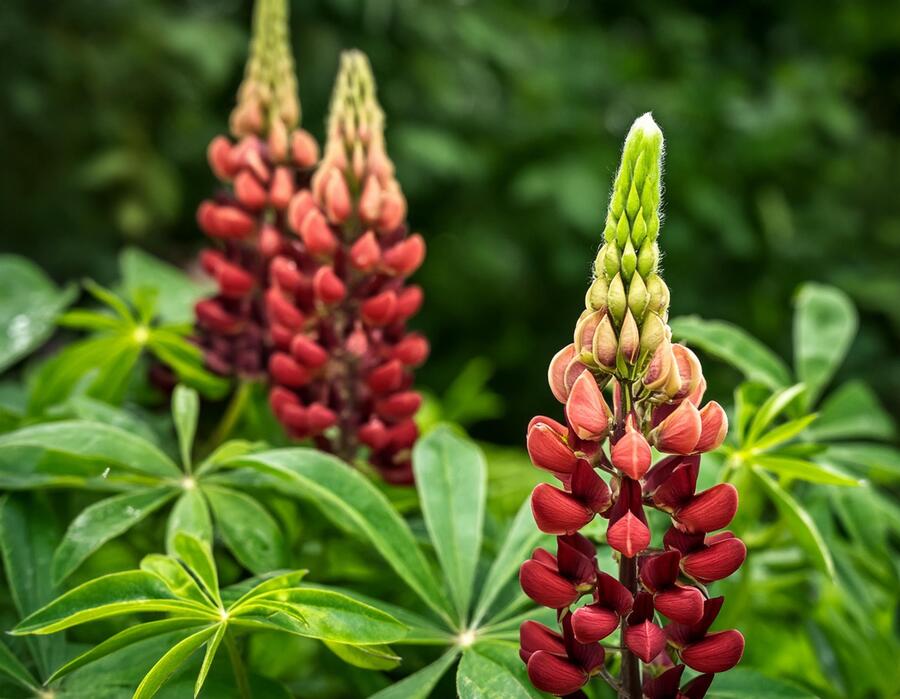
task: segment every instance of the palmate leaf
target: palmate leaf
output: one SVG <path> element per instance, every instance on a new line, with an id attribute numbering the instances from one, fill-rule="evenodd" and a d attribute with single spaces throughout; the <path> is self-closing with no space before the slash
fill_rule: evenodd
<path id="1" fill-rule="evenodd" d="M 332 641 L 324 641 L 325 645 L 336 655 L 348 664 L 364 669 L 385 671 L 398 667 L 401 661 L 400 656 L 396 655 L 389 645 L 356 645 L 340 643 Z"/>
<path id="2" fill-rule="evenodd" d="M 209 639 L 203 661 L 194 686 L 194 696 L 196 697 L 200 692 L 206 680 L 219 646 L 224 638 L 227 631 L 227 624 L 223 623 L 217 627 L 214 635 Z"/>
<path id="3" fill-rule="evenodd" d="M 814 483 L 842 486 L 858 486 L 862 483 L 854 477 L 832 466 L 804 459 L 795 458 L 773 454 L 753 457 L 753 463 L 767 470 L 788 478 L 794 478 Z"/>
<path id="4" fill-rule="evenodd" d="M 406 523 L 391 506 L 386 497 L 363 476 L 336 458 L 311 449 L 293 448 L 266 452 L 239 457 L 225 464 L 232 467 L 249 467 L 280 478 L 296 497 L 314 500 L 326 516 L 334 520 L 348 520 L 353 527 L 368 538 L 385 560 L 418 596 L 442 618 L 452 624 L 449 614 L 450 606 L 427 561 Z"/>
<path id="5" fill-rule="evenodd" d="M 213 603 L 213 598 L 203 591 L 195 579 L 176 558 L 159 554 L 149 554 L 142 559 L 140 565 L 141 570 L 154 574 L 162 580 L 174 595 L 180 598 L 195 602 L 203 606 Z"/>
<path id="6" fill-rule="evenodd" d="M 173 673 L 198 649 L 218 632 L 219 625 L 214 625 L 196 632 L 179 642 L 163 655 L 144 677 L 134 694 L 132 699 L 148 699 L 153 696 Z"/>
<path id="7" fill-rule="evenodd" d="M 380 691 L 375 694 L 371 695 L 370 699 L 425 699 L 430 696 L 433 689 L 458 657 L 460 651 L 459 647 L 453 647 L 437 660 L 424 668 Z"/>
<path id="8" fill-rule="evenodd" d="M 215 516 L 217 527 L 225 543 L 242 565 L 255 574 L 259 574 L 282 567 L 285 559 L 284 551 L 285 547 L 283 535 L 277 522 L 259 502 L 251 496 L 229 488 L 210 485 L 204 485 L 201 490 L 207 498 Z"/>
<path id="9" fill-rule="evenodd" d="M 199 398 L 196 391 L 178 384 L 174 389 L 172 397 L 172 415 L 177 434 L 181 458 L 183 467 L 190 473 L 191 467 L 191 454 L 196 431 L 199 412 Z"/>
<path id="10" fill-rule="evenodd" d="M 434 430 L 417 442 L 413 452 L 413 462 L 417 487 L 427 528 L 456 605 L 460 621 L 464 621 L 468 613 L 476 567 L 480 555 L 486 491 L 486 467 L 483 456 L 476 445 L 457 436 L 446 426 Z"/>
<path id="11" fill-rule="evenodd" d="M 752 446 L 756 440 L 772 422 L 776 418 L 786 410 L 790 404 L 804 392 L 805 388 L 804 384 L 796 384 L 791 387 L 776 391 L 759 407 L 750 423 L 746 436 L 746 441 Z"/>
<path id="12" fill-rule="evenodd" d="M 216 604 L 221 606 L 221 597 L 219 588 L 218 575 L 211 548 L 208 544 L 192 536 L 183 533 L 179 533 L 175 535 L 174 544 L 175 553 L 197 578 L 210 598 L 214 600 Z"/>
<path id="13" fill-rule="evenodd" d="M 816 695 L 794 684 L 767 676 L 750 669 L 738 668 L 728 672 L 717 675 L 707 695 L 708 699 L 815 699 Z"/>
<path id="14" fill-rule="evenodd" d="M 825 399 L 820 410 L 819 418 L 810 431 L 811 438 L 819 440 L 850 439 L 867 439 L 890 440 L 894 437 L 896 429 L 893 420 L 881 405 L 875 392 L 866 384 L 860 381 L 847 381 Z"/>
<path id="15" fill-rule="evenodd" d="M 125 493 L 102 500 L 86 508 L 71 523 L 53 558 L 51 574 L 55 583 L 60 584 L 70 575 L 94 552 L 108 541 L 122 534 L 175 497 L 178 491 L 170 485 Z"/>
<path id="16" fill-rule="evenodd" d="M 748 450 L 752 453 L 763 453 L 773 448 L 783 444 L 797 437 L 813 423 L 817 419 L 818 415 L 814 413 L 782 424 L 766 432 L 761 436 L 755 440 Z"/>
<path id="17" fill-rule="evenodd" d="M 40 683 L 11 651 L 6 644 L 0 641 L 0 674 L 4 675 L 26 689 L 30 690 L 35 694 L 39 693 Z"/>
<path id="18" fill-rule="evenodd" d="M 166 534 L 166 551 L 170 554 L 174 554 L 174 540 L 178 533 L 186 533 L 212 545 L 213 527 L 208 506 L 204 497 L 197 487 L 185 489 L 179 497 L 169 515 Z"/>
<path id="19" fill-rule="evenodd" d="M 900 450 L 888 445 L 857 442 L 849 442 L 829 445 L 825 456 L 880 480 L 893 481 L 900 479 Z"/>
<path id="20" fill-rule="evenodd" d="M 538 699 L 543 696 L 532 684 L 527 676 L 524 665 L 518 655 L 518 645 L 486 641 L 465 649 L 457 673 L 457 692 L 460 699 Z"/>

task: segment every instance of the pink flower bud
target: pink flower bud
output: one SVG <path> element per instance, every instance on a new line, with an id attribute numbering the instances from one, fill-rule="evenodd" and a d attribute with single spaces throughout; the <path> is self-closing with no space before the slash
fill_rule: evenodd
<path id="1" fill-rule="evenodd" d="M 308 252 L 315 256 L 329 256 L 333 255 L 338 245 L 338 241 L 328 225 L 323 214 L 315 207 L 309 211 L 301 223 L 299 233 Z"/>
<path id="2" fill-rule="evenodd" d="M 391 353 L 392 357 L 398 359 L 406 366 L 417 366 L 423 363 L 429 354 L 429 343 L 425 337 L 416 333 L 410 333 L 398 342 L 393 349 Z"/>
<path id="3" fill-rule="evenodd" d="M 210 167 L 218 179 L 224 182 L 231 180 L 235 173 L 231 163 L 231 155 L 232 145 L 229 139 L 222 135 L 214 137 L 207 149 L 207 156 Z"/>
<path id="4" fill-rule="evenodd" d="M 391 448 L 397 450 L 408 449 L 412 447 L 418 437 L 418 427 L 413 419 L 403 420 L 392 427 L 388 431 Z"/>
<path id="5" fill-rule="evenodd" d="M 585 349 L 589 354 L 591 351 L 594 333 L 602 319 L 606 314 L 605 310 L 599 310 L 593 312 L 585 311 L 576 325 L 574 333 L 574 343 L 576 356 L 580 356 Z"/>
<path id="6" fill-rule="evenodd" d="M 685 505 L 676 510 L 674 517 L 679 526 L 682 530 L 690 533 L 715 531 L 728 525 L 736 514 L 738 503 L 738 493 L 735 487 L 729 483 L 721 483 L 696 495 Z"/>
<path id="7" fill-rule="evenodd" d="M 355 268 L 362 271 L 367 271 L 374 268 L 381 259 L 381 250 L 374 233 L 371 229 L 361 236 L 351 247 L 349 253 L 350 264 Z"/>
<path id="8" fill-rule="evenodd" d="M 721 405 L 714 401 L 710 401 L 699 411 L 702 425 L 700 438 L 694 448 L 697 453 L 704 453 L 716 449 L 723 443 L 728 429 L 727 415 Z"/>
<path id="9" fill-rule="evenodd" d="M 295 331 L 301 328 L 305 320 L 303 313 L 298 309 L 289 301 L 283 297 L 281 293 L 275 288 L 270 288 L 266 293 L 265 297 L 267 310 L 270 316 L 286 327 Z"/>
<path id="10" fill-rule="evenodd" d="M 219 266 L 225 262 L 225 258 L 223 254 L 217 251 L 208 249 L 201 251 L 199 259 L 201 266 L 207 274 L 214 276 Z"/>
<path id="11" fill-rule="evenodd" d="M 575 355 L 575 344 L 570 344 L 559 351 L 553 358 L 550 363 L 548 370 L 548 383 L 555 398 L 561 403 L 566 403 L 569 393 L 569 389 L 566 384 L 565 378 L 570 364 Z"/>
<path id="12" fill-rule="evenodd" d="M 352 213 L 352 208 L 349 191 L 343 174 L 337 169 L 333 167 L 328 175 L 324 192 L 325 208 L 329 221 L 333 223 L 340 224 L 346 221 Z"/>
<path id="13" fill-rule="evenodd" d="M 294 437 L 301 438 L 307 436 L 310 430 L 309 413 L 307 409 L 298 404 L 287 404 L 282 409 L 278 417 L 281 422 L 290 432 Z"/>
<path id="14" fill-rule="evenodd" d="M 397 319 L 405 320 L 416 314 L 421 307 L 424 299 L 424 295 L 421 287 L 413 284 L 402 289 L 398 295 L 396 313 Z"/>
<path id="15" fill-rule="evenodd" d="M 529 455 L 534 465 L 553 473 L 571 474 L 575 470 L 578 459 L 566 443 L 564 436 L 548 423 L 554 422 L 546 418 L 544 422 L 534 422 L 528 430 L 526 443 Z"/>
<path id="16" fill-rule="evenodd" d="M 290 170 L 286 167 L 280 166 L 275 168 L 268 194 L 268 200 L 275 209 L 282 210 L 287 208 L 294 193 L 294 188 L 293 177 Z"/>
<path id="17" fill-rule="evenodd" d="M 373 223 L 377 221 L 379 217 L 381 208 L 382 190 L 380 184 L 375 176 L 370 175 L 366 179 L 359 202 L 359 215 L 363 222 L 368 223 Z"/>
<path id="18" fill-rule="evenodd" d="M 726 671 L 737 665 L 742 657 L 745 643 L 744 638 L 738 630 L 727 630 L 707 635 L 701 640 L 686 647 L 680 653 L 682 661 L 691 668 L 703 673 L 717 673 Z"/>
<path id="19" fill-rule="evenodd" d="M 683 400 L 679 407 L 650 432 L 650 440 L 657 449 L 663 452 L 677 454 L 688 454 L 692 453 L 701 435 L 702 425 L 700 414 L 695 405 L 687 400 Z"/>
<path id="20" fill-rule="evenodd" d="M 403 366 L 401 362 L 395 358 L 370 371 L 366 378 L 366 382 L 371 391 L 377 394 L 382 394 L 392 392 L 400 388 L 404 377 Z"/>
<path id="21" fill-rule="evenodd" d="M 542 483 L 535 487 L 531 496 L 531 505 L 534 518 L 539 529 L 545 533 L 559 535 L 575 533 L 591 521 L 595 515 L 593 511 L 570 494 L 560 490 L 546 483 Z"/>
<path id="22" fill-rule="evenodd" d="M 554 695 L 561 696 L 576 693 L 589 679 L 589 675 L 579 666 L 563 658 L 546 651 L 538 651 L 532 654 L 527 664 L 528 677 L 536 688 Z"/>
<path id="23" fill-rule="evenodd" d="M 406 215 L 406 202 L 404 197 L 399 191 L 395 192 L 388 191 L 383 194 L 381 210 L 378 219 L 377 227 L 379 231 L 386 233 L 394 231 L 403 221 Z"/>
<path id="24" fill-rule="evenodd" d="M 575 381 L 567 398 L 565 411 L 568 422 L 578 437 L 585 440 L 603 440 L 609 432 L 612 416 L 611 412 L 593 375 L 588 371 L 584 371 Z"/>
<path id="25" fill-rule="evenodd" d="M 308 337 L 304 335 L 298 334 L 292 340 L 290 346 L 290 350 L 293 357 L 299 362 L 312 369 L 317 369 L 326 363 L 328 359 L 328 354 L 324 348 Z"/>
<path id="26" fill-rule="evenodd" d="M 396 292 L 389 290 L 380 293 L 368 299 L 361 304 L 360 310 L 362 318 L 367 324 L 378 327 L 389 324 L 393 320 L 397 303 Z"/>
<path id="27" fill-rule="evenodd" d="M 337 421 L 337 415 L 330 409 L 318 402 L 314 402 L 307 408 L 307 416 L 309 424 L 309 429 L 312 434 L 317 434 L 334 425 Z"/>
<path id="28" fill-rule="evenodd" d="M 290 293 L 295 292 L 301 285 L 303 280 L 295 262 L 289 258 L 281 256 L 276 256 L 272 261 L 270 265 L 270 274 L 280 288 Z"/>
<path id="29" fill-rule="evenodd" d="M 358 324 L 348 337 L 345 346 L 348 352 L 357 357 L 363 357 L 368 351 L 369 343 L 365 332 Z"/>
<path id="30" fill-rule="evenodd" d="M 346 296 L 346 287 L 330 266 L 324 265 L 317 270 L 313 278 L 313 290 L 316 298 L 326 304 L 331 304 L 340 302 Z"/>
<path id="31" fill-rule="evenodd" d="M 703 377 L 700 361 L 692 351 L 683 345 L 679 344 L 672 345 L 673 354 L 681 381 L 680 389 L 671 397 L 675 402 L 680 401 L 695 391 Z"/>
<path id="32" fill-rule="evenodd" d="M 235 316 L 228 312 L 214 299 L 206 299 L 198 302 L 195 306 L 195 314 L 199 324 L 213 331 L 228 334 L 236 331 L 239 326 L 239 319 Z"/>
<path id="33" fill-rule="evenodd" d="M 302 224 L 309 212 L 317 207 L 310 192 L 306 189 L 299 189 L 292 197 L 288 205 L 286 219 L 289 226 L 293 231 L 299 234 Z"/>
<path id="34" fill-rule="evenodd" d="M 270 320 L 270 333 L 273 344 L 276 348 L 287 351 L 290 347 L 292 341 L 294 337 L 294 332 L 285 326 Z"/>
<path id="35" fill-rule="evenodd" d="M 308 369 L 295 361 L 290 355 L 280 352 L 275 352 L 271 357 L 269 363 L 269 372 L 278 383 L 291 388 L 298 388 L 303 386 L 308 383 L 311 377 Z"/>
<path id="36" fill-rule="evenodd" d="M 657 392 L 662 390 L 667 383 L 671 372 L 674 371 L 675 363 L 671 345 L 667 340 L 663 340 L 656 349 L 646 371 L 642 380 L 646 388 L 652 392 Z"/>
<path id="37" fill-rule="evenodd" d="M 260 233 L 259 244 L 261 254 L 266 258 L 271 258 L 280 253 L 282 248 L 282 241 L 281 236 L 277 229 L 270 224 L 264 224 L 261 229 Z"/>
<path id="38" fill-rule="evenodd" d="M 291 134 L 290 141 L 291 155 L 296 166 L 302 169 L 307 169 L 312 167 L 318 161 L 319 151 L 318 146 L 314 138 L 306 131 L 302 129 L 296 129 Z"/>
<path id="39" fill-rule="evenodd" d="M 644 437 L 634 426 L 633 419 L 629 418 L 626 425 L 625 434 L 611 447 L 611 458 L 613 465 L 634 480 L 641 480 L 650 467 L 652 457 L 650 445 Z"/>
<path id="40" fill-rule="evenodd" d="M 608 314 L 604 314 L 597 326 L 592 341 L 591 349 L 593 358 L 598 366 L 611 370 L 616 367 L 616 359 L 618 348 L 618 340 L 611 320 Z"/>
<path id="41" fill-rule="evenodd" d="M 618 351 L 626 362 L 630 365 L 634 364 L 637 359 L 640 346 L 640 336 L 638 326 L 630 310 L 627 310 L 619 332 L 618 343 Z"/>
<path id="42" fill-rule="evenodd" d="M 240 267 L 223 260 L 216 267 L 213 274 L 219 286 L 222 295 L 231 298 L 240 298 L 245 296 L 255 287 L 255 280 L 250 274 Z"/>
<path id="43" fill-rule="evenodd" d="M 361 442 L 376 451 L 383 449 L 389 443 L 390 439 L 387 428 L 382 421 L 377 418 L 371 418 L 368 422 L 361 426 L 358 431 L 358 436 Z"/>
<path id="44" fill-rule="evenodd" d="M 421 405 L 422 400 L 421 395 L 413 391 L 405 391 L 396 393 L 385 399 L 376 402 L 375 410 L 381 417 L 391 420 L 398 420 L 410 417 L 416 413 Z"/>
<path id="45" fill-rule="evenodd" d="M 425 254 L 425 243 L 421 235 L 414 234 L 384 252 L 383 259 L 385 266 L 394 273 L 401 276 L 407 276 L 411 274 L 422 264 Z"/>
<path id="46" fill-rule="evenodd" d="M 286 406 L 299 406 L 299 401 L 295 394 L 289 390 L 280 386 L 274 386 L 269 393 L 269 403 L 274 415 L 280 419 L 281 413 Z"/>

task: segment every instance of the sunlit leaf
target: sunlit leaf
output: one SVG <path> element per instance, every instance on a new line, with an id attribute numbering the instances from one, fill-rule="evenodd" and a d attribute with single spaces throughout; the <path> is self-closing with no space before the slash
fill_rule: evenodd
<path id="1" fill-rule="evenodd" d="M 750 449 L 751 452 L 758 453 L 762 453 L 791 440 L 798 436 L 817 419 L 818 414 L 812 414 L 781 424 L 765 433 L 754 441 Z"/>
<path id="2" fill-rule="evenodd" d="M 796 384 L 790 387 L 775 392 L 757 409 L 746 434 L 746 440 L 752 447 L 756 440 L 771 423 L 776 418 L 796 399 L 804 392 L 805 388 L 804 384 Z"/>
<path id="3" fill-rule="evenodd" d="M 519 657 L 517 646 L 484 641 L 464 650 L 457 673 L 457 691 L 460 699 L 537 699 L 543 695 L 534 688 L 527 676 L 524 665 Z"/>
<path id="4" fill-rule="evenodd" d="M 176 554 L 196 576 L 212 599 L 221 604 L 217 569 L 213 557 L 211 548 L 209 544 L 183 532 L 175 534 L 174 543 L 174 549 Z"/>
<path id="5" fill-rule="evenodd" d="M 190 469 L 191 463 L 191 452 L 196 431 L 199 409 L 199 398 L 197 392 L 185 386 L 177 385 L 174 390 L 172 397 L 172 414 L 177 434 L 182 462 L 185 468 Z"/>
<path id="6" fill-rule="evenodd" d="M 204 684 L 218 649 L 227 631 L 227 624 L 222 623 L 217 628 L 215 635 L 209 640 L 201 667 L 194 686 L 194 696 L 196 697 L 200 692 Z"/>
<path id="7" fill-rule="evenodd" d="M 140 561 L 140 569 L 153 574 L 161 579 L 176 597 L 189 600 L 204 606 L 212 604 L 211 598 L 203 592 L 194 577 L 173 557 L 160 554 L 149 554 Z"/>
<path id="8" fill-rule="evenodd" d="M 810 482 L 843 486 L 860 486 L 860 481 L 852 476 L 826 464 L 818 463 L 808 460 L 785 457 L 777 455 L 762 455 L 753 457 L 753 463 L 767 470 L 789 478 L 794 478 Z"/>
<path id="9" fill-rule="evenodd" d="M 821 407 L 818 420 L 810 429 L 811 438 L 818 440 L 851 439 L 875 439 L 892 440 L 895 434 L 894 421 L 881 405 L 874 391 L 866 384 L 860 381 L 849 381 L 841 386 L 825 399 Z"/>
<path id="10" fill-rule="evenodd" d="M 811 692 L 786 681 L 769 677 L 751 669 L 737 668 L 726 673 L 718 674 L 706 696 L 710 699 L 816 699 L 816 695 Z"/>
<path id="11" fill-rule="evenodd" d="M 198 649 L 217 632 L 219 626 L 212 626 L 195 633 L 176 644 L 153 666 L 138 686 L 132 699 L 148 699 L 153 696 L 172 674 Z"/>
<path id="12" fill-rule="evenodd" d="M 325 640 L 325 645 L 337 656 L 350 665 L 364 669 L 385 671 L 395 668 L 400 665 L 401 659 L 388 645 L 370 645 L 362 646 L 335 642 Z"/>
<path id="13" fill-rule="evenodd" d="M 199 489 L 195 486 L 186 488 L 176 502 L 168 518 L 166 534 L 166 549 L 170 554 L 174 554 L 174 540 L 177 533 L 182 532 L 193 536 L 211 545 L 213 533 L 212 521 L 206 501 Z"/>

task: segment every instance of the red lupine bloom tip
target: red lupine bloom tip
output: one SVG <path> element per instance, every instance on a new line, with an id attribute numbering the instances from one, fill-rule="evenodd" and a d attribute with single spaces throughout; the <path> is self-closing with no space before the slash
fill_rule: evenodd
<path id="1" fill-rule="evenodd" d="M 745 643 L 743 635 L 738 630 L 727 630 L 707 635 L 698 642 L 689 644 L 680 653 L 682 661 L 688 666 L 697 671 L 707 673 L 715 673 L 727 671 L 737 665 L 743 654 Z"/>
<path id="2" fill-rule="evenodd" d="M 689 454 L 693 452 L 700 438 L 702 430 L 702 424 L 699 410 L 691 401 L 683 400 L 674 411 L 659 423 L 650 433 L 650 441 L 660 451 L 675 454 Z"/>
<path id="3" fill-rule="evenodd" d="M 651 534 L 646 524 L 639 519 L 631 512 L 627 512 L 624 516 L 609 527 L 607 531 L 607 541 L 610 546 L 628 558 L 632 558 L 647 548 L 650 544 Z"/>
<path id="4" fill-rule="evenodd" d="M 574 382 L 567 398 L 565 411 L 568 422 L 572 429 L 579 438 L 585 440 L 601 440 L 608 434 L 612 417 L 611 412 L 594 377 L 586 371 L 581 373 Z"/>
<path id="5" fill-rule="evenodd" d="M 611 458 L 613 465 L 634 480 L 641 480 L 650 467 L 652 457 L 651 448 L 645 437 L 634 427 L 633 422 L 629 420 L 624 434 L 611 448 Z"/>
<path id="6" fill-rule="evenodd" d="M 570 473 L 574 470 L 577 463 L 577 458 L 574 453 L 566 444 L 564 436 L 547 422 L 536 422 L 530 427 L 527 434 L 526 444 L 529 455 L 534 465 L 554 473 Z"/>
<path id="7" fill-rule="evenodd" d="M 689 533 L 704 532 L 711 532 L 727 526 L 733 518 L 737 510 L 739 497 L 736 489 L 731 483 L 721 483 L 696 495 L 675 512 L 675 518 L 680 528 Z"/>

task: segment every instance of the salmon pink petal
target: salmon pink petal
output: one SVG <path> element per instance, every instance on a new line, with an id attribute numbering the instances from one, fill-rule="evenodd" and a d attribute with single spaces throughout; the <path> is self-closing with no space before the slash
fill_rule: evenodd
<path id="1" fill-rule="evenodd" d="M 570 494 L 543 482 L 534 488 L 531 498 L 531 506 L 535 521 L 539 529 L 545 533 L 558 535 L 574 533 L 591 521 L 594 516 L 594 512 Z"/>

